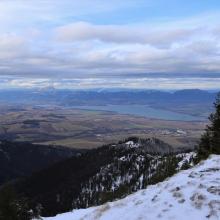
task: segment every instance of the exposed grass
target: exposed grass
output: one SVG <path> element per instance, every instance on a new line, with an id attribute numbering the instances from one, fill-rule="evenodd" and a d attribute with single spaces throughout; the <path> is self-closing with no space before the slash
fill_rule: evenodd
<path id="1" fill-rule="evenodd" d="M 109 112 L 72 109 L 35 109 L 31 107 L 23 107 L 23 110 L 17 112 L 4 108 L 4 114 L 0 115 L 0 137 L 10 136 L 13 140 L 24 141 L 29 141 L 39 143 L 64 145 L 69 147 L 88 148 L 94 148 L 106 143 L 116 142 L 129 136 L 150 137 L 154 136 L 178 147 L 183 147 L 190 144 L 193 145 L 200 136 L 205 126 L 205 123 L 199 122 L 189 122 L 171 121 L 152 119 L 116 114 Z M 187 132 L 187 136 L 179 136 L 175 134 L 175 132 L 165 136 L 162 132 L 166 130 L 173 131 L 178 129 L 181 129 Z"/>

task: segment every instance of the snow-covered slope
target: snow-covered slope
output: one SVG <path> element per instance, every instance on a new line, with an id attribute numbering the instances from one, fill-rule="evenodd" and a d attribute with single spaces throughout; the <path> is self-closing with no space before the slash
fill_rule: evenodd
<path id="1" fill-rule="evenodd" d="M 209 159 L 190 169 L 181 172 L 163 182 L 150 186 L 146 190 L 141 190 L 123 199 L 105 204 L 97 207 L 93 207 L 86 209 L 72 210 L 74 211 L 49 218 L 44 218 L 44 220 L 112 220 L 116 219 L 137 220 L 152 220 L 156 219 L 171 220 L 180 220 L 191 219 L 195 220 L 212 219 L 220 219 L 220 156 L 212 155 Z"/>

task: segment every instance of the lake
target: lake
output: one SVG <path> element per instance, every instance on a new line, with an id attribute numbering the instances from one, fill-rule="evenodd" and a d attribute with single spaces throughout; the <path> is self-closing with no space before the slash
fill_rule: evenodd
<path id="1" fill-rule="evenodd" d="M 151 107 L 144 105 L 107 105 L 105 106 L 72 106 L 72 108 L 88 110 L 89 110 L 110 111 L 122 114 L 127 114 L 136 116 L 140 116 L 148 118 L 160 119 L 167 120 L 188 121 L 204 121 L 205 119 L 206 118 L 179 113 L 174 112 L 167 110 L 159 109 L 155 109 Z"/>

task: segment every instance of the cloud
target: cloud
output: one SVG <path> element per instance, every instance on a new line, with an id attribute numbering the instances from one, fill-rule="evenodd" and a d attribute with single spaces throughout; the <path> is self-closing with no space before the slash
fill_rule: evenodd
<path id="1" fill-rule="evenodd" d="M 26 43 L 24 38 L 15 34 L 3 34 L 1 35 L 0 36 L 0 59 L 9 59 L 15 57 L 17 56 L 15 55 L 21 55 L 21 54 L 23 50 L 25 46 L 26 48 Z"/>
<path id="2" fill-rule="evenodd" d="M 177 28 L 173 29 L 167 28 L 163 30 L 154 30 L 153 28 L 149 28 L 143 25 L 139 26 L 135 26 L 111 25 L 94 25 L 89 23 L 83 22 L 78 22 L 76 23 L 70 24 L 60 27 L 56 29 L 56 36 L 58 40 L 65 42 L 69 42 L 91 40 L 99 40 L 105 42 L 125 44 L 132 43 L 144 44 L 148 44 L 156 46 L 164 46 L 186 39 L 190 38 L 193 34 L 197 34 L 197 29 L 187 28 L 189 29 L 183 28 Z"/>
<path id="3" fill-rule="evenodd" d="M 87 22 L 80 21 L 66 24 L 58 27 L 55 30 L 56 39 L 62 42 L 69 42 L 82 41 L 97 40 L 108 43 L 132 44 L 136 43 L 141 44 L 149 44 L 155 46 L 163 46 L 170 45 L 173 43 L 180 43 L 194 39 L 200 39 L 204 40 L 212 38 L 218 39 L 219 35 L 219 26 L 220 22 L 218 21 L 220 16 L 220 12 L 214 12 L 212 13 L 206 13 L 191 17 L 187 18 L 172 20 L 164 19 L 160 21 L 137 23 L 115 25 L 109 24 L 95 24 Z"/>
<path id="4" fill-rule="evenodd" d="M 58 87 L 66 86 L 81 87 L 101 85 L 106 86 L 124 86 L 129 85 L 130 87 L 156 85 L 151 78 L 161 78 L 157 83 L 173 87 L 175 83 L 185 86 L 200 86 L 193 78 L 199 75 L 207 79 L 210 87 L 211 83 L 214 88 L 219 80 L 214 81 L 209 77 L 212 73 L 217 80 L 220 73 L 220 38 L 219 24 L 220 12 L 202 14 L 188 17 L 172 19 L 161 17 L 154 21 L 146 20 L 135 22 L 117 22 L 106 19 L 129 9 L 131 13 L 136 8 L 141 9 L 141 5 L 150 5 L 154 1 L 145 1 L 139 0 L 135 2 L 130 0 L 125 2 L 96 0 L 92 1 L 85 0 L 79 1 L 66 0 L 62 1 L 54 0 L 52 5 L 50 0 L 28 1 L 25 5 L 23 0 L 11 1 L 0 1 L 0 76 L 10 76 L 16 81 L 3 81 L 9 86 L 46 86 L 52 82 Z M 158 76 L 170 73 L 170 83 Z M 147 73 L 151 73 L 151 77 L 145 77 Z M 187 81 L 186 74 L 192 82 Z M 63 79 L 72 79 L 69 81 L 63 81 Z M 185 79 L 186 85 L 180 79 Z M 201 81 L 203 88 L 205 81 Z M 120 83 L 121 79 L 125 83 Z"/>
<path id="5" fill-rule="evenodd" d="M 40 89 L 45 88 L 68 89 L 73 89 L 78 90 L 83 89 L 106 88 L 122 88 L 127 89 L 131 88 L 136 89 L 166 89 L 164 90 L 170 89 L 174 90 L 183 89 L 195 88 L 206 89 L 219 89 L 220 78 L 186 78 L 176 77 L 178 78 L 169 78 L 161 77 L 157 78 L 153 77 L 144 77 L 140 78 L 131 78 L 123 79 L 119 80 L 115 78 L 108 78 L 110 79 L 102 78 L 92 78 L 80 79 L 82 78 L 74 79 L 63 79 L 59 80 L 43 79 L 29 79 L 25 78 L 7 79 L 0 79 L 0 83 L 1 87 L 8 88 L 31 88 Z"/>

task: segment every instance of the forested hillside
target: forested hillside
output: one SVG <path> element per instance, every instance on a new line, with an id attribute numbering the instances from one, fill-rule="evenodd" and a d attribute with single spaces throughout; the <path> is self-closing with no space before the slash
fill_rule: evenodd
<path id="1" fill-rule="evenodd" d="M 18 142 L 0 141 L 0 170 L 1 168 L 0 176 L 0 185 L 14 179 L 28 176 L 34 172 L 39 171 L 59 161 L 63 160 L 79 153 L 81 151 L 62 147 L 48 146 L 31 144 L 31 143 L 22 142 Z"/>
<path id="2" fill-rule="evenodd" d="M 144 220 L 172 220 L 183 220 L 187 219 L 194 220 L 216 220 L 220 219 L 219 177 L 220 155 L 212 155 L 206 160 L 192 168 L 181 172 L 164 181 L 146 188 L 130 195 L 125 198 L 112 202 L 106 203 L 100 206 L 91 207 L 86 209 L 82 209 L 74 210 L 70 212 L 61 214 L 51 218 L 42 218 L 46 220 L 112 220 L 116 219 L 137 220 L 143 219 Z"/>
<path id="3" fill-rule="evenodd" d="M 146 139 L 130 138 L 116 144 L 107 145 L 97 149 L 89 151 L 81 155 L 74 156 L 36 174 L 15 184 L 14 187 L 19 195 L 30 199 L 33 208 L 40 205 L 42 216 L 50 216 L 77 208 L 83 208 L 101 204 L 107 201 L 111 201 L 117 198 L 120 198 L 145 187 L 150 184 L 156 183 L 163 180 L 167 177 L 172 175 L 182 167 L 188 167 L 192 159 L 189 155 L 186 163 L 180 163 L 186 155 L 174 152 L 171 146 L 157 139 Z"/>

